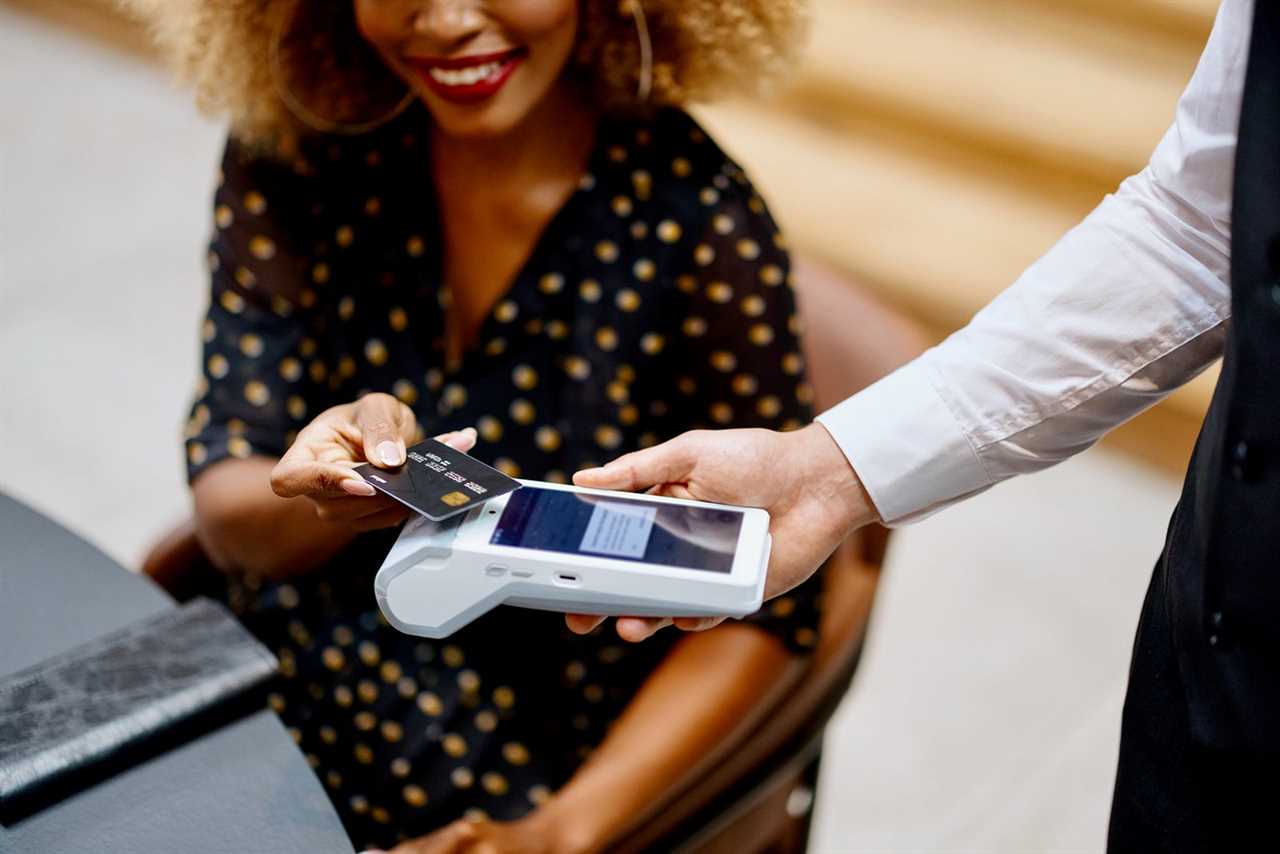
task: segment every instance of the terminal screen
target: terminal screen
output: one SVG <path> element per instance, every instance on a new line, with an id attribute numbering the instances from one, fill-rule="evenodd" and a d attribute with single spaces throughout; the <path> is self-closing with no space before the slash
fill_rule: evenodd
<path id="1" fill-rule="evenodd" d="M 743 516 L 739 511 L 668 504 L 637 497 L 607 497 L 525 486 L 511 494 L 490 540 L 492 544 L 584 555 L 596 555 L 623 560 L 723 573 L 731 572 Z"/>

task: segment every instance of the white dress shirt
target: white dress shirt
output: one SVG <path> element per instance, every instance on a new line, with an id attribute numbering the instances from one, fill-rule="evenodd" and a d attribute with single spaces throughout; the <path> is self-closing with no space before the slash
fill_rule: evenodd
<path id="1" fill-rule="evenodd" d="M 1130 178 L 966 326 L 911 363 L 818 417 L 848 458 L 887 523 L 910 522 L 1015 475 L 1046 468 L 1092 446 L 1107 431 L 1141 412 L 1205 369 L 1221 355 L 1230 311 L 1229 272 L 1232 188 L 1236 139 L 1252 23 L 1253 0 L 1225 0 L 1197 69 L 1178 104 L 1175 119 L 1144 170 Z"/>

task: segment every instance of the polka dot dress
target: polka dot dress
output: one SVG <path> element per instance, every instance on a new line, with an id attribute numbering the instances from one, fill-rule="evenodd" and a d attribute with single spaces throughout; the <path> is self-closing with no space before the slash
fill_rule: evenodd
<path id="1" fill-rule="evenodd" d="M 355 138 L 315 138 L 295 163 L 255 158 L 231 141 L 224 158 L 214 206 L 210 308 L 201 328 L 203 369 L 185 436 L 190 478 L 229 457 L 279 456 L 319 411 L 371 391 L 388 391 L 413 409 L 425 434 L 475 425 L 480 437 L 473 454 L 512 475 L 564 483 L 573 472 L 697 427 L 796 428 L 812 417 L 785 243 L 744 174 L 687 115 L 669 109 L 647 120 L 604 119 L 579 187 L 549 223 L 520 272 L 484 319 L 477 342 L 456 365 L 445 362 L 445 315 L 451 292 L 441 279 L 440 224 L 426 163 L 427 115 L 416 107 L 377 133 Z M 389 846 L 468 814 L 511 820 L 534 808 L 565 782 L 679 637 L 670 631 L 642 645 L 624 645 L 608 631 L 581 638 L 567 632 L 559 615 L 500 608 L 443 643 L 401 635 L 381 622 L 372 594 L 372 577 L 396 532 L 366 535 L 326 565 L 288 583 L 236 580 L 226 595 L 245 623 L 280 656 L 280 678 L 270 700 L 331 795 L 356 845 Z M 748 620 L 802 655 L 817 641 L 817 583 L 813 581 Z"/>

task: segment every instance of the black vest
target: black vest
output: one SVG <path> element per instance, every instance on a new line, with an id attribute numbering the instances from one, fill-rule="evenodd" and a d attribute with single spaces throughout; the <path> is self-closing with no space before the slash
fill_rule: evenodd
<path id="1" fill-rule="evenodd" d="M 1257 0 L 1239 130 L 1232 219 L 1232 316 L 1221 377 L 1191 462 L 1181 501 L 1173 517 L 1163 557 L 1168 580 L 1166 607 L 1174 628 L 1174 642 L 1187 694 L 1193 740 L 1206 746 L 1249 751 L 1280 752 L 1280 3 Z"/>

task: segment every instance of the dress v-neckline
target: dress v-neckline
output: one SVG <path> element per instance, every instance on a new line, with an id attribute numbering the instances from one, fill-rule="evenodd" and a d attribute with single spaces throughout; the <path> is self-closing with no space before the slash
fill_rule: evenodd
<path id="1" fill-rule="evenodd" d="M 427 221 L 436 248 L 429 271 L 429 292 L 441 311 L 440 333 L 437 342 L 443 354 L 441 370 L 450 382 L 459 382 L 477 364 L 495 355 L 486 351 L 487 342 L 503 337 L 501 326 L 528 315 L 540 316 L 544 304 L 537 280 L 546 258 L 557 246 L 566 227 L 577 215 L 577 209 L 596 182 L 608 144 L 609 119 L 602 115 L 597 122 L 591 148 L 573 189 L 544 225 L 514 274 L 484 312 L 471 342 L 461 349 L 456 360 L 450 358 L 450 291 L 444 280 L 444 234 L 439 196 L 428 164 L 426 176 L 429 202 Z M 504 322 L 498 315 L 507 303 L 515 306 L 515 317 Z M 423 128 L 425 139 L 430 140 L 429 128 Z M 425 163 L 431 163 L 429 150 Z"/>

